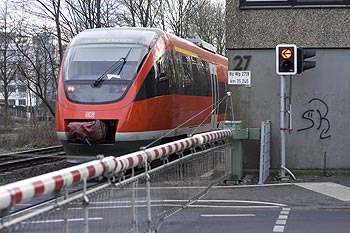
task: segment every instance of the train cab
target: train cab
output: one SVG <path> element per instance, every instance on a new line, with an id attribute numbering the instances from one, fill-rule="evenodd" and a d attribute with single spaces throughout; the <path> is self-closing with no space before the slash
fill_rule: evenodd
<path id="1" fill-rule="evenodd" d="M 62 143 L 67 154 L 85 156 L 101 154 L 108 155 L 119 155 L 136 150 L 161 137 L 168 138 L 186 137 L 196 127 L 197 133 L 220 127 L 224 120 L 223 106 L 216 106 L 225 93 L 225 84 L 227 80 L 227 59 L 210 51 L 201 48 L 191 42 L 166 33 L 158 29 L 142 28 L 104 28 L 86 30 L 77 35 L 68 46 L 62 64 L 59 76 L 59 83 L 58 100 L 56 104 L 56 126 L 58 138 Z M 215 115 L 213 119 L 213 108 Z"/>

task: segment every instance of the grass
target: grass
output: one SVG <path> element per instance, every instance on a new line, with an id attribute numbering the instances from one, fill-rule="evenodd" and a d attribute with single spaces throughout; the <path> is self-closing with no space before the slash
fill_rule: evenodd
<path id="1" fill-rule="evenodd" d="M 12 118 L 10 124 L 6 127 L 0 125 L 0 153 L 4 153 L 9 152 L 18 151 L 26 149 L 46 147 L 48 146 L 59 145 L 59 141 L 57 139 L 55 130 L 55 126 L 53 122 L 40 122 L 36 120 L 29 120 L 18 118 Z"/>

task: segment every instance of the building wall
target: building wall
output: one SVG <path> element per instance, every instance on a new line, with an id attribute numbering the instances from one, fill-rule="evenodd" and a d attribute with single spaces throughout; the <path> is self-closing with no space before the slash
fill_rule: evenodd
<path id="1" fill-rule="evenodd" d="M 251 87 L 239 86 L 230 86 L 229 89 L 233 92 L 235 116 L 236 120 L 242 120 L 245 127 L 259 127 L 261 120 L 272 120 L 272 167 L 278 167 L 280 162 L 280 133 L 279 129 L 280 87 L 280 77 L 275 74 L 275 48 L 278 43 L 290 43 L 302 47 L 310 47 L 316 49 L 317 54 L 315 58 L 317 64 L 315 68 L 292 77 L 292 121 L 294 130 L 290 133 L 286 133 L 286 163 L 289 168 L 341 168 L 350 169 L 350 163 L 350 66 L 350 12 L 350 8 L 276 9 L 251 9 L 239 10 L 239 1 L 227 1 L 227 53 L 229 61 L 229 70 L 233 70 L 237 63 L 236 56 L 252 56 L 246 69 L 251 71 L 252 82 Z M 244 155 L 244 167 L 249 168 L 257 168 L 258 163 L 259 147 L 256 142 L 245 142 Z"/>
<path id="2" fill-rule="evenodd" d="M 302 47 L 310 47 L 333 48 L 350 47 L 350 8 L 291 8 L 269 9 L 239 9 L 239 0 L 226 0 L 226 26 L 227 24 L 226 35 L 227 41 L 226 48 L 229 49 L 239 48 L 237 49 L 248 48 L 273 48 L 280 43 L 292 42 Z"/>
<path id="3" fill-rule="evenodd" d="M 23 88 L 23 83 L 22 85 L 18 85 L 16 82 L 12 82 L 11 85 L 14 90 L 13 89 L 11 93 L 9 96 L 9 105 L 14 106 L 35 106 L 36 104 L 36 98 L 33 93 L 32 95 L 29 91 L 25 86 L 24 90 L 20 90 L 19 87 L 22 86 Z M 0 91 L 0 102 L 3 102 L 4 100 L 3 92 L 2 94 Z M 1 85 L 2 85 L 1 81 L 0 84 Z M 23 103 L 24 101 L 25 103 L 25 104 Z"/>

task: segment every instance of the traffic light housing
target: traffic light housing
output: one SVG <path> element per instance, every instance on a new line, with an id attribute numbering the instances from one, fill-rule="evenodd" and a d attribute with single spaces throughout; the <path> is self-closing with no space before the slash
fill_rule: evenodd
<path id="1" fill-rule="evenodd" d="M 297 50 L 297 46 L 294 44 L 280 44 L 276 46 L 276 71 L 277 75 L 295 75 L 297 72 L 297 55 L 298 51 Z"/>
<path id="2" fill-rule="evenodd" d="M 307 61 L 306 59 L 316 56 L 316 50 L 310 49 L 297 48 L 297 73 L 299 74 L 306 70 L 316 67 L 316 61 Z"/>

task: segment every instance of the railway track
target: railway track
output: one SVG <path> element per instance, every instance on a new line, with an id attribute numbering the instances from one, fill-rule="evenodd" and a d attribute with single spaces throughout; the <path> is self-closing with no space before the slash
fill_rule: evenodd
<path id="1" fill-rule="evenodd" d="M 35 155 L 46 154 L 56 152 L 63 152 L 63 146 L 53 146 L 49 147 L 36 149 L 26 150 L 17 152 L 7 153 L 0 154 L 0 161 L 3 156 L 7 156 L 24 155 Z"/>
<path id="2" fill-rule="evenodd" d="M 13 153 L 3 154 L 0 155 L 0 185 L 10 183 L 32 177 L 75 165 L 67 161 L 62 146 L 53 147 L 31 150 Z"/>

